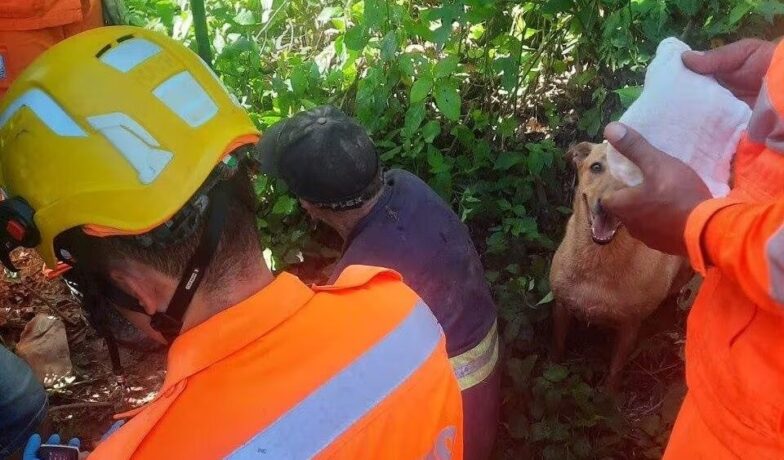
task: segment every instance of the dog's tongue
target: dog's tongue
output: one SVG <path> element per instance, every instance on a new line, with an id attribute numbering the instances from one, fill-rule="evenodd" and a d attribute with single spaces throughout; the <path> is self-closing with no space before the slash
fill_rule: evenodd
<path id="1" fill-rule="evenodd" d="M 604 213 L 600 214 L 594 214 L 592 217 L 592 222 L 591 229 L 594 240 L 605 242 L 609 242 L 614 236 L 618 226 L 616 219 L 609 215 Z"/>

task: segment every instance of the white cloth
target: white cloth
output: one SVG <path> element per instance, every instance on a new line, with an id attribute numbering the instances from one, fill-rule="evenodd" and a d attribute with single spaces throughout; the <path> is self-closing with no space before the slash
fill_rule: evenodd
<path id="1" fill-rule="evenodd" d="M 640 96 L 620 118 L 621 122 L 635 129 L 655 147 L 683 161 L 699 174 L 715 198 L 728 195 L 731 161 L 742 133 L 745 129 L 751 115 L 751 110 L 746 104 L 736 98 L 713 78 L 695 73 L 685 67 L 681 59 L 681 54 L 691 48 L 672 36 L 659 43 L 655 57 L 647 69 L 643 91 Z M 642 182 L 642 175 L 639 169 L 610 146 L 607 154 L 609 169 L 613 175 L 628 185 L 633 186 Z"/>

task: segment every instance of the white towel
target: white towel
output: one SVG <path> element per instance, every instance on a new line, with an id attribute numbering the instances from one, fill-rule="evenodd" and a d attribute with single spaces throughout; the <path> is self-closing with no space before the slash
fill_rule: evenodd
<path id="1" fill-rule="evenodd" d="M 681 59 L 681 54 L 691 48 L 672 36 L 659 43 L 655 57 L 647 69 L 643 91 L 640 96 L 620 118 L 621 122 L 635 129 L 655 147 L 685 162 L 699 174 L 715 198 L 725 196 L 729 193 L 730 165 L 739 141 L 751 115 L 751 110 L 746 104 L 736 98 L 713 78 L 695 73 L 685 67 Z M 631 187 L 642 182 L 642 175 L 638 168 L 614 149 L 609 147 L 607 155 L 609 167 L 612 174 Z"/>

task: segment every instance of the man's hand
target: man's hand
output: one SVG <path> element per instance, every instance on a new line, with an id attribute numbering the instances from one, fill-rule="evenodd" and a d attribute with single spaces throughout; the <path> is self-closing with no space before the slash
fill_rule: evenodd
<path id="1" fill-rule="evenodd" d="M 745 39 L 712 50 L 703 52 L 687 51 L 681 57 L 686 67 L 697 73 L 714 76 L 721 84 L 727 88 L 737 97 L 753 107 L 755 103 L 761 87 L 763 79 L 770 65 L 776 47 L 775 43 L 756 39 Z"/>
<path id="2" fill-rule="evenodd" d="M 643 183 L 635 187 L 626 188 L 613 193 L 602 200 L 602 206 L 622 221 L 632 236 L 654 249 L 674 255 L 687 256 L 684 233 L 688 217 L 697 205 L 713 197 L 700 177 L 691 168 L 681 161 L 651 146 L 640 134 L 620 123 L 611 123 L 605 128 L 604 135 L 616 150 L 633 162 L 640 168 L 644 176 Z"/>
<path id="3" fill-rule="evenodd" d="M 22 460 L 40 460 L 38 456 L 38 451 L 42 444 L 42 440 L 40 435 L 36 433 L 31 436 L 23 452 Z M 56 445 L 62 444 L 59 434 L 52 434 L 45 444 Z M 68 443 L 69 446 L 80 448 L 80 440 L 77 438 L 73 438 Z"/>

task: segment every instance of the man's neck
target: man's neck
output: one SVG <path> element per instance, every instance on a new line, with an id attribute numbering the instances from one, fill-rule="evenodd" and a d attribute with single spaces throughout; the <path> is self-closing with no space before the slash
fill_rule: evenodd
<path id="1" fill-rule="evenodd" d="M 187 330 L 201 324 L 220 312 L 240 303 L 264 289 L 274 280 L 274 276 L 266 266 L 261 255 L 253 261 L 224 287 L 207 292 L 197 292 L 188 310 L 183 330 Z"/>
<path id="2" fill-rule="evenodd" d="M 383 187 L 382 190 L 374 197 L 365 203 L 360 208 L 344 211 L 330 211 L 326 212 L 322 219 L 325 223 L 337 231 L 341 238 L 345 241 L 350 237 L 352 232 L 363 218 L 365 218 L 372 210 L 383 194 Z"/>

